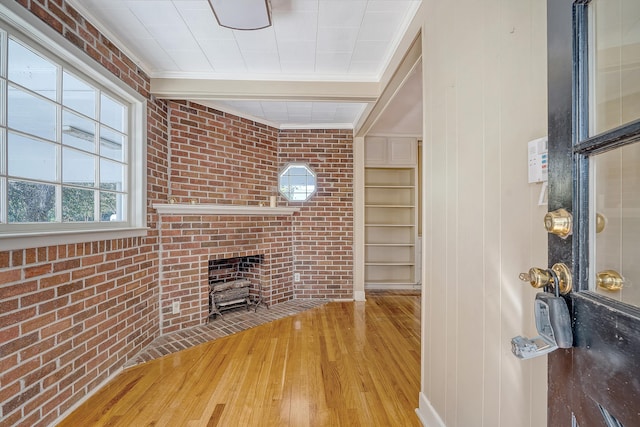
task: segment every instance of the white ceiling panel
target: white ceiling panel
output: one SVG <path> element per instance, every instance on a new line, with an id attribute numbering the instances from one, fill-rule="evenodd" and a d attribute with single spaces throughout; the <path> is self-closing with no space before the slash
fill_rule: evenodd
<path id="1" fill-rule="evenodd" d="M 217 72 L 231 71 L 237 72 L 240 70 L 244 72 L 246 71 L 244 60 L 241 53 L 238 48 L 235 39 L 231 40 L 203 40 L 199 43 L 205 56 L 209 61 Z"/>
<path id="2" fill-rule="evenodd" d="M 399 27 L 404 17 L 404 11 L 400 11 L 386 12 L 366 13 L 360 28 L 359 37 L 360 40 L 373 40 L 389 42 L 397 35 L 393 29 Z"/>
<path id="3" fill-rule="evenodd" d="M 219 27 L 207 0 L 67 0 L 71 6 L 76 8 L 120 47 L 153 78 L 255 81 L 271 80 L 309 83 L 330 81 L 375 82 L 380 80 L 395 50 L 406 31 L 422 0 L 270 0 L 273 26 L 261 30 L 241 31 Z M 216 100 L 208 93 L 208 104 L 231 109 L 237 114 L 249 116 L 285 127 L 292 127 L 315 123 L 343 125 L 355 125 L 367 104 L 346 99 L 332 103 L 317 100 L 308 102 L 286 101 L 284 110 L 272 101 L 228 101 L 228 97 Z"/>
<path id="4" fill-rule="evenodd" d="M 303 62 L 310 63 L 312 66 L 315 62 L 315 41 L 295 40 L 283 40 L 278 43 L 278 53 L 280 61 L 291 62 Z"/>
<path id="5" fill-rule="evenodd" d="M 273 52 L 260 50 L 254 51 L 247 51 L 246 49 L 243 53 L 243 58 L 246 64 L 247 71 L 253 74 L 270 74 L 272 75 L 281 73 L 279 59 Z"/>
<path id="6" fill-rule="evenodd" d="M 167 49 L 166 52 L 178 65 L 182 71 L 188 72 L 192 72 L 194 71 L 199 72 L 207 70 L 211 68 L 211 65 L 206 57 L 198 54 L 200 50 L 175 50 Z"/>
<path id="7" fill-rule="evenodd" d="M 272 18 L 274 22 L 273 27 L 277 35 L 278 40 L 286 40 L 291 39 L 300 40 L 315 41 L 317 37 L 317 27 L 318 15 L 317 11 L 312 11 L 306 12 L 302 11 L 294 14 L 287 14 L 277 15 Z"/>
<path id="8" fill-rule="evenodd" d="M 351 0 L 347 1 L 341 0 L 329 0 L 325 1 L 319 1 L 319 10 L 318 23 L 319 27 L 327 27 L 331 28 L 342 27 L 360 27 L 367 4 L 367 0 Z"/>
<path id="9" fill-rule="evenodd" d="M 349 28 L 334 28 L 329 31 L 321 31 L 318 35 L 316 42 L 317 43 L 316 47 L 318 51 L 327 52 L 352 52 L 358 37 L 359 31 L 358 27 L 353 27 Z"/>
<path id="10" fill-rule="evenodd" d="M 315 59 L 311 61 L 287 61 L 280 59 L 281 72 L 286 75 L 313 75 L 315 68 Z"/>
<path id="11" fill-rule="evenodd" d="M 386 53 L 384 49 L 386 43 L 382 41 L 374 41 L 362 40 L 357 42 L 355 47 L 353 51 L 352 60 L 353 62 L 367 61 L 381 63 L 384 59 Z"/>
<path id="12" fill-rule="evenodd" d="M 233 31 L 239 48 L 241 52 L 248 51 L 255 51 L 259 50 L 271 52 L 278 52 L 278 46 L 273 27 L 263 29 L 254 31 Z"/>
<path id="13" fill-rule="evenodd" d="M 348 75 L 349 67 L 351 60 L 351 52 L 324 52 L 318 51 L 316 54 L 316 72 L 323 74 L 329 74 L 333 73 L 337 75 Z"/>

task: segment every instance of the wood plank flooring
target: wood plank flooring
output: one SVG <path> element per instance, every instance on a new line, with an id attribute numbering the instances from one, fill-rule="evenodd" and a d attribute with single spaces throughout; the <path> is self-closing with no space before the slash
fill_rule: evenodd
<path id="1" fill-rule="evenodd" d="M 268 426 L 421 426 L 414 409 L 418 406 L 420 378 L 420 298 L 416 293 L 368 293 L 366 302 L 334 302 L 133 367 L 123 372 L 59 424 L 63 427 L 70 426 Z"/>

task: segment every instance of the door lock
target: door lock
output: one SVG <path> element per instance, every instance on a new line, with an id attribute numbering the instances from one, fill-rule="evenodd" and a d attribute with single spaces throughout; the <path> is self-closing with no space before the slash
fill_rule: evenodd
<path id="1" fill-rule="evenodd" d="M 544 218 L 545 229 L 550 233 L 557 235 L 562 238 L 565 238 L 572 234 L 572 214 L 565 209 L 561 208 L 547 213 Z"/>
<path id="2" fill-rule="evenodd" d="M 558 348 L 568 348 L 572 346 L 573 342 L 571 319 L 565 299 L 559 293 L 565 294 L 571 291 L 572 285 L 571 272 L 565 264 L 557 263 L 549 269 L 531 268 L 528 273 L 523 273 L 519 276 L 521 280 L 528 281 L 533 287 L 538 288 L 553 285 L 555 294 L 544 292 L 537 293 L 534 305 L 534 311 L 536 327 L 539 335 L 531 339 L 523 336 L 515 336 L 511 341 L 513 354 L 522 360 L 544 355 Z"/>
<path id="3" fill-rule="evenodd" d="M 572 290 L 572 276 L 568 267 L 562 263 L 557 263 L 549 269 L 544 269 L 533 267 L 529 269 L 528 273 L 521 273 L 519 276 L 520 280 L 529 282 L 532 287 L 537 288 L 541 288 L 547 286 L 552 286 L 559 291 L 560 294 L 564 295 L 568 293 Z"/>
<path id="4" fill-rule="evenodd" d="M 624 284 L 624 278 L 617 272 L 613 270 L 605 270 L 597 273 L 596 276 L 597 284 L 599 288 L 609 291 L 618 291 L 623 288 Z"/>

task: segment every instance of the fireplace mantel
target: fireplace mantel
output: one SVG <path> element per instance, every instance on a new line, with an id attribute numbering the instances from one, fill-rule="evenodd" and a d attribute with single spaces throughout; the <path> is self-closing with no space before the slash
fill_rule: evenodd
<path id="1" fill-rule="evenodd" d="M 197 204 L 184 204 L 156 203 L 151 206 L 160 214 L 180 214 L 217 215 L 239 215 L 262 216 L 289 216 L 301 210 L 299 207 L 267 207 L 244 205 Z"/>

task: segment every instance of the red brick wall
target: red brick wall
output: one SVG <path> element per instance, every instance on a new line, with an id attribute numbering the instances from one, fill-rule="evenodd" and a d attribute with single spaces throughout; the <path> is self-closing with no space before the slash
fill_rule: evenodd
<path id="1" fill-rule="evenodd" d="M 287 162 L 307 162 L 318 174 L 318 191 L 307 202 L 288 202 L 278 194 L 278 204 L 301 207 L 301 211 L 290 217 L 269 217 L 166 215 L 162 217 L 161 230 L 161 285 L 162 329 L 163 333 L 205 322 L 208 314 L 206 265 L 208 260 L 258 254 L 265 254 L 265 297 L 269 305 L 295 298 L 351 298 L 353 293 L 352 279 L 353 199 L 352 187 L 353 175 L 352 132 L 348 130 L 329 130 L 282 131 L 190 102 L 170 102 L 170 192 L 178 203 L 208 203 L 254 205 L 268 202 L 269 196 L 275 194 L 278 182 L 278 172 Z M 180 314 L 172 314 L 172 304 L 175 300 L 181 304 Z M 294 272 L 301 273 L 301 282 L 293 283 Z"/>
<path id="2" fill-rule="evenodd" d="M 294 295 L 292 286 L 292 236 L 291 217 L 285 216 L 280 217 L 215 215 L 163 215 L 161 227 L 162 286 L 162 331 L 166 333 L 191 326 L 200 325 L 206 322 L 208 315 L 208 260 L 255 255 L 264 255 L 262 266 L 263 295 L 267 304 L 274 304 L 292 299 Z M 180 301 L 181 309 L 179 314 L 172 314 L 171 305 L 172 301 Z"/>
<path id="3" fill-rule="evenodd" d="M 280 132 L 278 144 L 278 159 L 281 168 L 288 162 L 306 162 L 317 174 L 317 191 L 307 202 L 287 202 L 291 206 L 302 206 L 301 212 L 294 216 L 294 271 L 301 273 L 301 281 L 295 284 L 295 296 L 302 298 L 353 298 L 353 138 L 351 130 L 291 130 Z"/>
<path id="4" fill-rule="evenodd" d="M 156 226 L 157 216 L 149 209 L 148 223 L 151 230 L 147 237 L 111 240 L 0 252 L 0 425 L 48 426 L 69 408 L 92 391 L 120 369 L 126 361 L 159 335 L 158 241 Z M 61 0 L 36 1 L 21 0 L 20 3 L 148 99 L 148 204 L 165 199 L 167 191 L 167 103 L 149 98 L 149 78 L 92 26 Z"/>
<path id="5" fill-rule="evenodd" d="M 171 156 L 170 160 L 171 176 L 171 195 L 179 202 L 183 204 L 195 199 L 199 203 L 236 204 L 257 204 L 262 201 L 268 203 L 269 195 L 274 194 L 278 174 L 277 151 L 277 129 L 226 113 L 211 109 L 198 104 L 187 102 L 170 102 Z"/>

